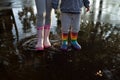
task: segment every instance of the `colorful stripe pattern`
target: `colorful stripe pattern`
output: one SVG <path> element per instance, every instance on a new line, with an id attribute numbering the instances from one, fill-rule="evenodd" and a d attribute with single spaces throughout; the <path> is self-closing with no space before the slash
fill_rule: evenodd
<path id="1" fill-rule="evenodd" d="M 67 41 L 68 37 L 68 33 L 62 33 L 62 39 L 63 41 Z"/>
<path id="2" fill-rule="evenodd" d="M 72 33 L 71 31 L 71 43 L 72 45 L 75 49 L 80 50 L 81 48 L 81 47 L 77 41 L 78 35 L 78 33 Z"/>
<path id="3" fill-rule="evenodd" d="M 79 33 L 71 33 L 71 40 L 73 41 L 77 40 L 78 34 Z"/>
<path id="4" fill-rule="evenodd" d="M 67 50 L 68 40 L 68 33 L 62 33 L 62 42 L 61 49 L 63 50 Z"/>

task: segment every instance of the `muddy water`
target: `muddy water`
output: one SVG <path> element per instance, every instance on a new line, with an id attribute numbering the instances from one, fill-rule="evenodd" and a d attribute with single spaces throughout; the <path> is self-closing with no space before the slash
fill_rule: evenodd
<path id="1" fill-rule="evenodd" d="M 59 15 L 54 14 L 54 10 L 52 13 L 52 22 L 50 38 L 51 42 L 53 46 L 49 49 L 42 52 L 39 52 L 35 51 L 34 47 L 36 43 L 36 28 L 35 24 L 36 18 L 36 11 L 35 6 L 20 8 L 6 9 L 0 10 L 0 80 L 54 80 L 77 80 L 75 79 L 82 80 L 120 80 L 120 28 L 119 19 L 120 5 L 120 1 L 118 0 L 112 1 L 114 0 L 109 0 L 109 2 L 106 0 L 91 0 L 91 10 L 89 13 L 85 13 L 83 8 L 83 10 L 81 18 L 81 30 L 79 33 L 78 41 L 81 45 L 82 46 L 82 50 L 81 51 L 77 51 L 69 47 L 69 51 L 67 52 L 63 52 L 59 50 L 60 44 L 61 44 L 60 35 L 61 34 L 60 29 L 60 21 L 55 17 Z"/>

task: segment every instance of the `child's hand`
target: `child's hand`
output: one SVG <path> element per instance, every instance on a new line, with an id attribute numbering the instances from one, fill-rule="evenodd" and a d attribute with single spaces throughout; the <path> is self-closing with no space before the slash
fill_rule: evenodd
<path id="1" fill-rule="evenodd" d="M 90 8 L 88 6 L 86 9 L 86 12 L 90 11 Z"/>

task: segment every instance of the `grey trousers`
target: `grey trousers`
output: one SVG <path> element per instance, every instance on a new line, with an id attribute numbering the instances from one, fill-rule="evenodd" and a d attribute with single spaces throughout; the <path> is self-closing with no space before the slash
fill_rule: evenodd
<path id="1" fill-rule="evenodd" d="M 37 12 L 37 23 L 36 21 L 37 25 L 35 26 L 40 27 L 41 27 L 45 25 L 50 25 L 51 23 L 51 14 L 52 6 L 51 1 L 53 0 L 35 0 Z"/>
<path id="2" fill-rule="evenodd" d="M 66 13 L 61 13 L 61 19 L 62 29 L 62 33 L 68 33 L 69 31 L 77 33 L 80 31 L 80 17 L 81 19 L 80 15 L 82 14 L 78 14 Z"/>

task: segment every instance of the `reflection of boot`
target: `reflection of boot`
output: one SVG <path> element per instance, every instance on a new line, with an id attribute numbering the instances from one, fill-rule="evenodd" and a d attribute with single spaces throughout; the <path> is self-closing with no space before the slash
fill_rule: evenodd
<path id="1" fill-rule="evenodd" d="M 71 32 L 71 43 L 72 47 L 78 50 L 82 49 L 81 48 L 81 47 L 77 41 L 78 35 L 78 33 Z"/>
<path id="2" fill-rule="evenodd" d="M 67 51 L 68 47 L 68 33 L 62 33 L 62 41 L 61 50 L 63 50 Z"/>
<path id="3" fill-rule="evenodd" d="M 37 27 L 37 32 L 38 38 L 36 46 L 36 50 L 44 50 L 43 42 L 44 38 L 44 27 L 39 27 L 38 29 Z"/>
<path id="4" fill-rule="evenodd" d="M 48 48 L 52 45 L 51 44 L 49 40 L 50 29 L 50 25 L 45 25 L 44 28 L 44 41 L 43 45 L 44 43 L 44 48 Z"/>

